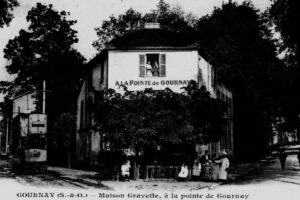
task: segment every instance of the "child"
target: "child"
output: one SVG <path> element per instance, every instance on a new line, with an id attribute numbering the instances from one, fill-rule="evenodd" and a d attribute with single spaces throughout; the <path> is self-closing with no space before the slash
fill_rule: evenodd
<path id="1" fill-rule="evenodd" d="M 186 181 L 188 176 L 188 169 L 186 164 L 184 164 L 186 163 L 182 164 L 181 169 L 178 175 L 178 181 Z"/>
<path id="2" fill-rule="evenodd" d="M 129 181 L 130 171 L 130 162 L 128 159 L 121 167 L 121 173 L 122 181 L 126 181 L 125 180 Z"/>

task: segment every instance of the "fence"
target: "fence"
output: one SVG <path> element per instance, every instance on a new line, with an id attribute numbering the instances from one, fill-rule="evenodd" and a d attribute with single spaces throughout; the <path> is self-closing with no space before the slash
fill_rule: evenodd
<path id="1" fill-rule="evenodd" d="M 166 180 L 172 180 L 177 179 L 178 174 L 180 170 L 180 166 L 163 166 L 151 165 L 147 165 L 145 171 L 145 181 L 149 181 Z"/>

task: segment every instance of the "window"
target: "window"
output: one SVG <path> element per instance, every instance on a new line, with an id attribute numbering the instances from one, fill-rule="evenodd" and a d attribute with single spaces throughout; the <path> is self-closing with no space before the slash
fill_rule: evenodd
<path id="1" fill-rule="evenodd" d="M 104 81 L 104 62 L 101 63 L 101 67 L 100 70 L 101 68 L 100 77 L 100 83 L 103 83 Z"/>
<path id="2" fill-rule="evenodd" d="M 165 77 L 166 75 L 166 55 L 164 54 L 140 54 L 139 57 L 139 63 L 140 77 Z"/>
<path id="3" fill-rule="evenodd" d="M 80 128 L 82 129 L 84 125 L 84 102 L 85 101 L 81 100 L 80 105 Z"/>
<path id="4" fill-rule="evenodd" d="M 213 67 L 211 65 L 211 87 L 214 88 L 215 86 L 215 72 Z"/>

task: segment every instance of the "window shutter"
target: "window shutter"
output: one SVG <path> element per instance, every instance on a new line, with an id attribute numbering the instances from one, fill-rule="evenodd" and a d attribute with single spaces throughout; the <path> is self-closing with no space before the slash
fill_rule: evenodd
<path id="1" fill-rule="evenodd" d="M 159 63 L 160 63 L 159 74 L 161 77 L 165 77 L 166 75 L 166 54 L 160 54 L 159 60 L 160 58 Z"/>
<path id="2" fill-rule="evenodd" d="M 139 71 L 140 77 L 145 77 L 145 55 L 141 54 L 140 56 L 139 54 Z"/>

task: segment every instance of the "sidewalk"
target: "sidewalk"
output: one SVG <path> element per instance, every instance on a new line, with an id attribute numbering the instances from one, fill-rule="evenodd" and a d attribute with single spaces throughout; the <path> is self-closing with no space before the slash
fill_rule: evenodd
<path id="1" fill-rule="evenodd" d="M 233 181 L 244 175 L 245 175 L 251 171 L 252 171 L 265 165 L 266 165 L 276 159 L 277 159 L 277 157 L 271 156 L 267 156 L 266 158 L 254 163 L 241 163 L 233 164 L 233 165 L 229 167 L 228 174 L 228 179 L 231 181 Z"/>
<path id="2" fill-rule="evenodd" d="M 215 187 L 220 184 L 216 182 L 192 181 L 183 182 L 171 181 L 145 181 L 141 180 L 135 181 L 125 182 L 106 180 L 101 180 L 99 173 L 100 172 L 79 170 L 57 167 L 48 167 L 48 172 L 61 178 L 83 183 L 89 186 L 98 188 L 103 189 L 113 190 L 117 189 L 121 189 L 128 190 L 126 189 L 149 190 L 198 190 L 206 188 L 211 188 Z M 276 158 L 272 157 L 268 157 L 265 159 L 255 163 L 251 163 L 233 164 L 230 168 L 228 172 L 228 177 L 229 181 L 234 181 L 239 178 L 253 170 L 264 166 L 271 162 Z"/>

